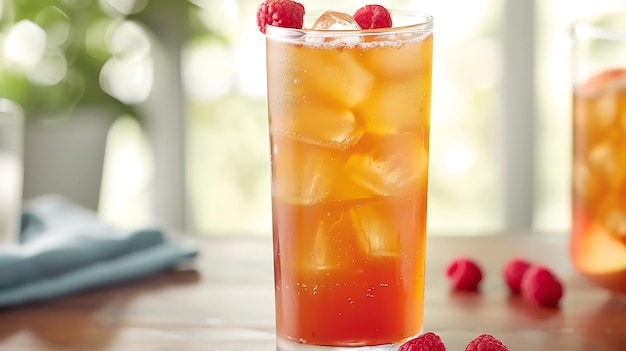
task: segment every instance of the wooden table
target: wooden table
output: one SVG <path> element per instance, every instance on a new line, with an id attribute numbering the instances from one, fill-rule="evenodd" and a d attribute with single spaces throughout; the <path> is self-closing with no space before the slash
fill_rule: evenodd
<path id="1" fill-rule="evenodd" d="M 275 351 L 273 310 L 272 247 L 270 239 L 250 238 L 211 238 L 194 241 L 203 251 L 192 270 L 166 273 L 136 282 L 18 308 L 0 310 L 0 350 L 22 351 L 43 350 L 108 350 L 245 351 Z M 511 351 L 556 351 L 626 351 L 626 297 L 618 298 L 590 285 L 573 271 L 568 259 L 566 237 L 558 235 L 502 235 L 479 237 L 433 237 L 429 239 L 428 255 L 425 329 L 439 333 L 450 351 L 462 351 L 469 340 L 483 332 L 491 333 L 504 341 Z M 503 263 L 513 256 L 520 256 L 549 266 L 563 280 L 566 291 L 559 310 L 530 307 L 518 298 L 509 296 L 500 274 Z M 486 275 L 480 293 L 451 293 L 443 269 L 449 261 L 460 255 L 473 256 L 483 267 Z"/>

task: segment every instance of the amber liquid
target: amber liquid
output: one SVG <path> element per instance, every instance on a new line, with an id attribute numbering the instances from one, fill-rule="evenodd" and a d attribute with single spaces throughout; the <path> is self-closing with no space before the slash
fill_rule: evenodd
<path id="1" fill-rule="evenodd" d="M 571 242 L 571 253 L 574 264 L 581 273 L 600 285 L 617 292 L 626 292 L 626 70 L 610 70 L 599 74 L 575 90 L 574 100 L 573 207 L 573 222 Z"/>
<path id="2" fill-rule="evenodd" d="M 268 38 L 268 95 L 272 156 L 272 192 L 277 336 L 282 338 L 312 345 L 345 346 L 381 345 L 399 342 L 418 334 L 422 328 L 423 308 L 430 102 L 432 55 L 432 35 L 387 42 L 334 46 L 318 44 L 293 44 Z"/>

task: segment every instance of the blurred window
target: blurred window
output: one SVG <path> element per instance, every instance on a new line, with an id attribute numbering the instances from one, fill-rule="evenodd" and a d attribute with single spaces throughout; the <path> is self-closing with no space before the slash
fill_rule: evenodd
<path id="1" fill-rule="evenodd" d="M 188 146 L 188 181 L 191 227 L 200 232 L 268 234 L 271 230 L 269 144 L 267 122 L 264 38 L 257 29 L 254 17 L 259 0 L 206 0 L 196 2 L 198 6 L 192 15 L 205 32 L 189 40 L 184 51 L 184 84 L 189 101 Z M 496 121 L 501 61 L 500 45 L 501 5 L 497 0 L 481 0 L 469 2 L 454 0 L 422 1 L 387 1 L 385 6 L 419 10 L 435 15 L 436 35 L 432 115 L 429 226 L 431 233 L 476 233 L 493 232 L 502 227 L 501 199 L 502 189 L 497 161 L 498 139 Z M 303 4 L 310 10 L 353 8 L 361 6 L 363 1 L 303 0 Z"/>

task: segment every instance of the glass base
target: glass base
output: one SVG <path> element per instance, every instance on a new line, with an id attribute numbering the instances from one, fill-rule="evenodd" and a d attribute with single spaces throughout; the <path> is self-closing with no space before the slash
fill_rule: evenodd
<path id="1" fill-rule="evenodd" d="M 279 337 L 277 337 L 276 346 L 277 351 L 397 351 L 401 344 L 407 340 L 413 339 L 422 333 L 422 332 L 401 342 L 392 344 L 387 344 L 372 346 L 361 346 L 357 345 L 351 346 L 322 346 L 306 344 L 302 344 Z"/>

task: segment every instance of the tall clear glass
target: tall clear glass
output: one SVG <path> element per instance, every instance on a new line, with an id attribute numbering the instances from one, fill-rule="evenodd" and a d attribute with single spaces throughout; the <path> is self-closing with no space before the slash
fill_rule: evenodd
<path id="1" fill-rule="evenodd" d="M 578 271 L 599 285 L 616 292 L 626 293 L 626 13 L 614 13 L 578 20 L 571 26 L 573 77 L 573 169 L 571 254 L 573 262 Z"/>
<path id="2" fill-rule="evenodd" d="M 23 163 L 23 112 L 21 106 L 11 100 L 5 99 L 0 99 L 0 244 L 17 244 L 19 241 L 20 217 L 22 201 Z"/>
<path id="3" fill-rule="evenodd" d="M 385 350 L 419 334 L 423 327 L 423 306 L 433 34 L 433 19 L 430 15 L 392 10 L 394 28 L 371 30 L 299 30 L 268 26 L 266 36 L 269 116 L 272 172 L 272 197 L 277 340 L 279 350 L 301 350 L 370 347 L 384 345 Z M 305 28 L 318 17 L 321 13 L 305 14 Z"/>

